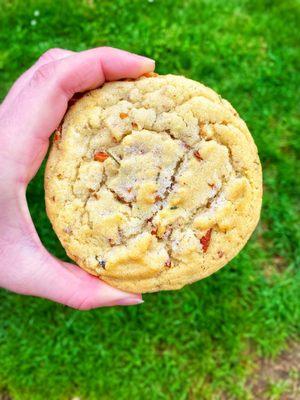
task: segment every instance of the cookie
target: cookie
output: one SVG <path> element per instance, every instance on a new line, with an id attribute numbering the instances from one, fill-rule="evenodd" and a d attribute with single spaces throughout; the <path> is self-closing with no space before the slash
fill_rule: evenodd
<path id="1" fill-rule="evenodd" d="M 61 127 L 55 134 L 45 173 L 46 209 L 54 229 L 69 257 L 85 270 L 113 286 L 129 292 L 147 292 L 176 289 L 205 277 L 220 269 L 241 250 L 258 223 L 262 196 L 262 175 L 257 149 L 246 125 L 231 105 L 212 90 L 199 83 L 180 76 L 168 75 L 164 76 L 148 75 L 139 79 L 106 83 L 99 89 L 91 91 L 78 100 L 68 111 Z"/>

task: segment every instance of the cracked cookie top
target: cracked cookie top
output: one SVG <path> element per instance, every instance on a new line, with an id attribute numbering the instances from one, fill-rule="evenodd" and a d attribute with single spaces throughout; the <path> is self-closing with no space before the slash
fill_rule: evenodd
<path id="1" fill-rule="evenodd" d="M 257 224 L 261 207 L 262 189 L 261 168 L 255 144 L 246 126 L 231 105 L 212 90 L 199 83 L 180 76 L 148 76 L 135 80 L 111 82 L 86 94 L 70 108 L 61 127 L 55 134 L 45 173 L 46 208 L 53 227 L 68 255 L 84 269 L 116 287 L 132 292 L 146 292 L 177 288 L 205 277 L 223 266 L 242 249 Z"/>

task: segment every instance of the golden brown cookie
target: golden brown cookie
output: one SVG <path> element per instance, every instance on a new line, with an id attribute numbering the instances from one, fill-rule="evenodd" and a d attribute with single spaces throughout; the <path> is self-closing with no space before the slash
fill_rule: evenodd
<path id="1" fill-rule="evenodd" d="M 258 222 L 262 196 L 262 182 L 261 167 L 256 147 L 246 125 L 231 105 L 212 90 L 199 83 L 180 76 L 146 76 L 134 81 L 120 81 L 107 83 L 99 89 L 87 93 L 70 108 L 60 130 L 56 132 L 45 174 L 46 208 L 52 225 L 67 253 L 78 265 L 112 285 L 129 292 L 147 292 L 178 288 L 212 274 L 236 255 L 246 243 Z"/>

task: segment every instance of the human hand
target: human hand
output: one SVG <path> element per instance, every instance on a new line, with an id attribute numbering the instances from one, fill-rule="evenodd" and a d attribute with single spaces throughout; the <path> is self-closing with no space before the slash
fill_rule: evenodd
<path id="1" fill-rule="evenodd" d="M 67 109 L 68 101 L 75 93 L 98 87 L 107 80 L 115 80 L 123 78 L 136 78 L 145 73 L 153 71 L 155 65 L 153 60 L 115 49 L 102 47 L 77 53 L 60 49 L 50 49 L 27 71 L 16 81 L 0 106 L 0 271 L 0 286 L 18 293 L 46 298 L 79 309 L 88 309 L 102 306 L 138 304 L 142 301 L 140 295 L 126 293 L 111 287 L 97 278 L 88 274 L 75 265 L 58 260 L 44 248 L 37 234 L 29 213 L 25 195 L 27 186 L 38 170 L 47 152 L 50 134 L 57 128 Z"/>

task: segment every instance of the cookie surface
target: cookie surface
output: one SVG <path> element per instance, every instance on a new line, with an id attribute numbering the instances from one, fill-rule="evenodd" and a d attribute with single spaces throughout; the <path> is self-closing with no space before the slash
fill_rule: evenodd
<path id="1" fill-rule="evenodd" d="M 256 147 L 246 125 L 229 103 L 210 89 L 199 83 L 180 76 L 167 75 L 140 78 L 134 81 L 120 81 L 107 83 L 99 89 L 87 93 L 70 108 L 59 131 L 55 133 L 54 141 L 47 164 L 45 176 L 46 208 L 54 229 L 67 253 L 78 265 L 112 285 L 129 292 L 147 292 L 178 288 L 207 276 L 219 269 L 237 254 L 246 243 L 258 222 L 261 207 L 262 189 L 261 167 Z"/>

